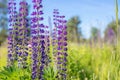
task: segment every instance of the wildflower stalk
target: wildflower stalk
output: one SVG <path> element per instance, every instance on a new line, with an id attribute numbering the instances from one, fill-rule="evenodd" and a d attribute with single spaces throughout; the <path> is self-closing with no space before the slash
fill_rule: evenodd
<path id="1" fill-rule="evenodd" d="M 31 19 L 32 21 L 32 27 L 31 25 L 32 30 L 31 28 L 32 34 L 32 52 L 33 50 L 32 57 L 33 62 L 32 67 L 32 78 L 33 80 L 38 79 L 43 80 L 43 72 L 45 65 L 46 54 L 45 51 L 45 35 L 44 31 L 45 25 L 41 24 L 40 25 L 40 20 L 41 22 L 44 18 L 40 16 L 43 14 L 43 13 L 41 9 L 42 9 L 42 0 L 33 0 L 33 6 L 34 10 L 32 14 L 33 18 Z"/>
<path id="2" fill-rule="evenodd" d="M 58 48 L 57 41 L 58 43 L 57 36 L 57 27 L 59 23 L 57 21 L 57 17 L 55 17 L 59 15 L 58 9 L 54 9 L 53 14 L 54 19 L 53 17 L 53 19 L 54 23 L 53 21 L 54 27 L 52 31 L 52 47 L 53 57 L 54 67 L 53 65 L 54 69 L 54 72 L 57 73 L 57 46 Z"/>
<path id="3" fill-rule="evenodd" d="M 64 20 L 65 16 L 60 16 L 57 14 L 56 16 L 56 13 L 60 13 L 56 10 L 54 10 L 55 12 L 54 11 L 55 15 L 54 14 L 55 20 L 54 18 L 55 22 L 54 21 L 56 28 L 57 26 L 57 31 L 56 29 L 57 35 L 57 42 L 56 40 L 57 44 L 57 51 L 55 53 L 56 55 L 54 56 L 58 59 L 56 59 L 57 71 L 58 71 L 57 78 L 59 80 L 66 80 L 66 75 L 67 67 L 66 69 L 67 57 L 67 31 L 66 20 Z"/>
<path id="4" fill-rule="evenodd" d="M 28 46 L 27 48 L 28 44 L 28 32 L 27 28 L 28 20 L 26 18 L 28 14 L 28 11 L 27 6 L 28 6 L 27 2 L 23 0 L 24 1 L 22 1 L 19 3 L 20 7 L 19 12 L 20 10 L 19 15 L 20 16 L 19 19 L 20 23 L 19 28 L 19 33 L 20 31 L 18 39 L 20 40 L 19 48 L 18 57 L 19 55 L 19 60 L 18 61 L 19 67 L 26 68 L 27 68 L 27 62 L 28 50 Z"/>
<path id="5" fill-rule="evenodd" d="M 14 28 L 16 20 L 16 16 L 17 18 L 16 13 L 16 4 L 14 0 L 9 0 L 8 5 L 9 21 L 9 29 L 8 42 L 8 64 L 6 65 L 10 66 L 14 64 L 15 60 L 15 54 L 16 56 L 15 51 L 15 46 L 14 42 L 15 44 L 14 33 Z"/>
<path id="6" fill-rule="evenodd" d="M 45 52 L 46 56 L 45 61 L 45 66 L 47 67 L 49 65 L 50 59 L 50 55 L 49 57 L 50 53 L 49 55 L 50 51 L 50 35 L 49 31 L 48 26 L 46 26 L 44 31 L 45 37 Z"/>

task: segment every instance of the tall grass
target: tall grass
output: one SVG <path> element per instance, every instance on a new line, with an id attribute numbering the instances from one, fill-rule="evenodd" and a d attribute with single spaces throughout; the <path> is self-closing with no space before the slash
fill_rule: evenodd
<path id="1" fill-rule="evenodd" d="M 3 47 L 0 47 L 0 69 L 4 66 L 6 66 L 7 62 L 7 49 L 4 45 Z"/>
<path id="2" fill-rule="evenodd" d="M 69 59 L 68 66 L 68 71 L 69 77 L 70 79 L 68 80 L 80 80 L 78 79 L 82 80 L 86 79 L 87 80 L 119 80 L 120 78 L 119 66 L 120 58 L 117 58 L 119 57 L 114 54 L 116 54 L 115 52 L 115 48 L 114 50 L 113 46 L 108 46 L 106 45 L 100 48 L 100 47 L 95 46 L 91 48 L 91 46 L 87 45 L 78 46 L 76 45 L 70 45 L 74 48 L 70 48 L 69 53 L 68 61 Z"/>
<path id="3" fill-rule="evenodd" d="M 118 54 L 116 57 L 116 51 L 114 47 L 109 45 L 110 46 L 106 45 L 105 45 L 101 47 L 95 45 L 91 47 L 91 46 L 87 44 L 88 45 L 83 44 L 85 45 L 79 45 L 70 43 L 68 47 L 69 48 L 68 54 L 69 52 L 67 67 L 68 71 L 67 72 L 67 80 L 120 80 L 120 58 Z M 55 77 L 55 73 L 53 69 L 54 69 L 52 65 L 52 63 L 45 72 L 45 76 L 43 76 L 47 79 L 45 80 L 56 80 Z M 1 64 L 2 62 L 1 66 L 5 66 L 6 56 L 3 54 L 6 54 L 6 50 L 5 48 L 1 48 L 3 53 L 2 55 Z M 30 76 L 32 74 L 28 73 L 30 74 L 26 73 Z M 19 71 L 14 72 L 17 74 Z M 23 75 L 24 75 L 24 73 L 20 74 Z"/>

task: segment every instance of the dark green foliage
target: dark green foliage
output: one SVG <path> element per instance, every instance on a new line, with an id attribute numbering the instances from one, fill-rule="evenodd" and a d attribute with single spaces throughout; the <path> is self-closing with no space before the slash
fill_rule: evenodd
<path id="1" fill-rule="evenodd" d="M 45 73 L 44 78 L 46 80 L 56 80 L 57 78 L 56 79 L 57 72 L 55 72 L 54 68 L 50 66 L 48 66 L 44 71 L 44 75 Z"/>
<path id="2" fill-rule="evenodd" d="M 4 67 L 2 71 L 0 71 L 0 80 L 30 80 L 31 79 L 30 70 L 29 68 L 25 69 L 21 69 L 13 65 L 13 66 L 8 67 Z"/>
<path id="3" fill-rule="evenodd" d="M 98 28 L 94 27 L 92 27 L 91 30 L 91 34 L 90 41 L 91 39 L 93 43 L 94 40 L 94 42 L 98 42 L 101 38 L 100 30 Z"/>

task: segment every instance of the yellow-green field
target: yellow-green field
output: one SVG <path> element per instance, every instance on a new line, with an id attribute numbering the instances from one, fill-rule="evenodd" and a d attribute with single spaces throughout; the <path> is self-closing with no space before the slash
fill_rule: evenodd
<path id="1" fill-rule="evenodd" d="M 68 59 L 67 72 L 67 76 L 68 74 L 67 80 L 120 80 L 120 53 L 116 52 L 117 50 L 116 51 L 115 47 L 108 45 L 110 46 L 106 45 L 100 45 L 102 46 L 93 45 L 95 46 L 91 45 L 91 46 L 87 44 L 85 45 L 86 44 L 81 45 L 75 44 L 70 44 L 68 47 Z M 1 53 L 0 62 L 1 67 L 6 65 L 6 59 L 7 59 L 6 55 L 7 51 L 6 47 L 1 47 L 0 50 Z M 47 77 L 46 80 L 54 80 L 53 78 Z M 46 73 L 48 74 L 44 74 L 47 75 L 52 74 L 50 73 Z M 116 48 L 119 50 L 120 50 L 120 49 Z M 20 79 L 15 79 L 18 80 Z M 10 80 L 12 80 L 11 78 Z M 17 72 L 16 73 L 17 75 Z M 29 74 L 30 76 L 30 73 Z"/>
<path id="2" fill-rule="evenodd" d="M 0 48 L 0 68 L 4 66 L 6 66 L 7 60 L 7 46 L 3 46 L 1 47 Z"/>

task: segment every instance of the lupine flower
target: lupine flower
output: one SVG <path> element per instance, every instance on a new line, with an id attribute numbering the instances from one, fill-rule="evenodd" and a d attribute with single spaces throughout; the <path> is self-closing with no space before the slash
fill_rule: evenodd
<path id="1" fill-rule="evenodd" d="M 19 17 L 18 18 L 20 19 L 17 19 L 21 22 L 17 24 L 19 24 L 18 27 L 19 25 L 18 30 L 18 34 L 19 32 L 18 36 L 18 40 L 17 38 L 18 44 L 17 43 L 18 47 L 19 48 L 17 54 L 18 52 L 18 54 L 19 60 L 18 58 L 19 63 L 18 61 L 19 67 L 26 68 L 27 67 L 27 63 L 28 49 L 28 45 L 27 47 L 28 43 L 28 38 L 29 40 L 28 35 L 28 28 L 27 30 L 28 26 L 28 21 L 26 17 L 27 17 L 28 13 L 28 8 L 27 10 L 28 5 L 26 1 L 22 1 L 18 4 L 20 5 L 19 12 Z"/>
<path id="2" fill-rule="evenodd" d="M 45 35 L 45 40 L 43 40 L 42 43 L 44 41 L 45 45 L 44 44 L 45 48 L 45 56 L 46 54 L 45 62 L 45 66 L 48 66 L 50 61 L 49 52 L 50 54 L 50 35 L 49 30 L 47 25 L 44 30 L 44 31 L 41 32 Z"/>
<path id="3" fill-rule="evenodd" d="M 52 39 L 53 51 L 54 57 L 56 55 L 55 52 L 56 54 L 57 46 L 57 27 L 59 23 L 56 22 L 56 18 L 52 19 L 54 20 L 54 28 L 52 34 Z M 54 16 L 59 15 L 58 10 L 55 9 L 53 13 L 54 13 L 53 17 L 56 17 Z"/>
<path id="4" fill-rule="evenodd" d="M 40 16 L 43 14 L 42 10 L 41 10 L 43 6 L 42 6 L 41 2 L 42 4 L 42 0 L 32 0 L 33 4 L 34 11 L 33 11 L 31 15 L 32 15 L 31 22 L 32 25 L 31 26 L 32 42 L 32 61 L 33 59 L 32 68 L 32 80 L 38 79 L 43 80 L 43 71 L 45 66 L 47 55 L 45 49 L 46 51 L 45 40 L 46 38 L 45 31 L 46 33 L 45 29 L 46 25 L 45 27 L 44 24 L 41 24 L 40 21 L 42 21 L 44 18 Z"/>
<path id="5" fill-rule="evenodd" d="M 8 66 L 10 66 L 14 64 L 15 58 L 15 45 L 14 42 L 15 44 L 14 35 L 14 29 L 16 18 L 17 17 L 16 14 L 16 5 L 15 1 L 11 0 L 9 0 L 8 5 L 9 21 L 9 29 L 8 42 Z"/>
<path id="6" fill-rule="evenodd" d="M 57 57 L 56 61 L 58 62 L 56 62 L 58 73 L 57 78 L 59 79 L 66 80 L 66 74 L 67 68 L 66 70 L 67 56 L 67 29 L 66 22 L 68 21 L 64 20 L 65 16 L 61 16 L 57 15 L 59 14 L 58 10 L 55 9 L 53 13 L 54 13 L 53 17 L 54 15 L 54 24 L 56 28 L 56 31 L 54 32 L 57 32 L 57 42 L 56 40 L 57 44 L 57 51 L 55 53 L 55 57 Z"/>
<path id="7" fill-rule="evenodd" d="M 116 42 L 115 38 L 116 40 L 116 35 L 113 29 L 112 28 L 108 28 L 106 32 L 105 39 L 107 42 L 107 43 L 111 44 L 115 44 Z"/>

